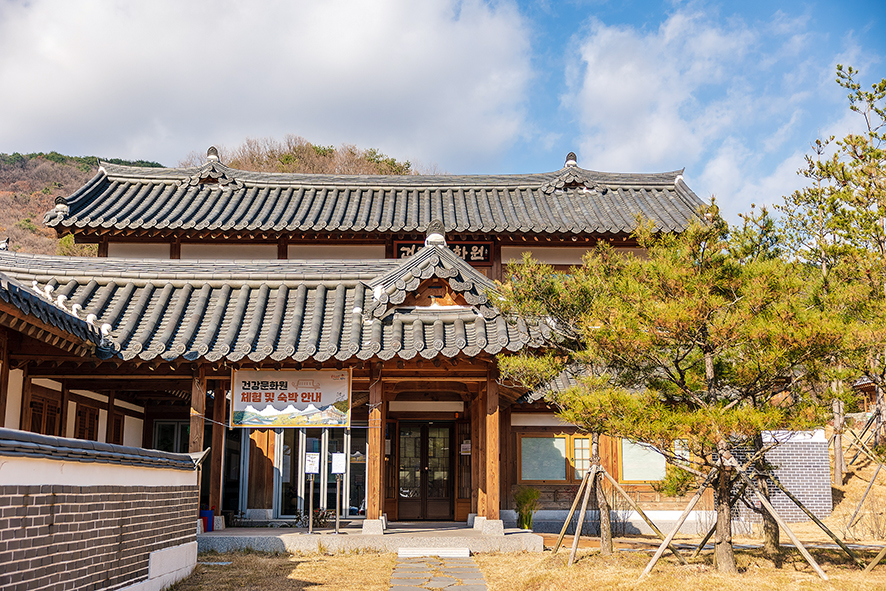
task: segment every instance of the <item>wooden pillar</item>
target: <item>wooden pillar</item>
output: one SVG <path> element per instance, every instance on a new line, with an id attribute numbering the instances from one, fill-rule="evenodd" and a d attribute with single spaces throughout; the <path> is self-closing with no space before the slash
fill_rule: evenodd
<path id="1" fill-rule="evenodd" d="M 108 393 L 107 408 L 106 410 L 107 414 L 105 436 L 104 442 L 111 443 L 113 431 L 113 422 L 115 402 L 115 391 L 111 391 Z M 64 385 L 63 390 L 64 392 Z"/>
<path id="2" fill-rule="evenodd" d="M 59 433 L 61 437 L 73 437 L 73 434 L 67 434 L 67 428 L 70 400 L 70 389 L 66 381 L 62 380 L 61 406 L 60 413 L 60 424 Z"/>
<path id="3" fill-rule="evenodd" d="M 192 381 L 190 413 L 189 438 L 189 453 L 199 452 L 203 451 L 203 434 L 206 394 L 206 377 L 205 366 L 201 364 L 194 373 Z"/>
<path id="4" fill-rule="evenodd" d="M 379 519 L 383 513 L 384 497 L 384 439 L 386 416 L 384 400 L 384 384 L 381 379 L 381 365 L 373 364 L 370 374 L 372 381 L 370 386 L 369 407 L 368 451 L 367 468 L 367 500 L 366 515 L 367 519 Z"/>
<path id="5" fill-rule="evenodd" d="M 487 461 L 486 452 L 487 447 L 486 434 L 487 425 L 486 422 L 486 412 L 488 383 L 481 383 L 479 395 L 476 408 L 476 415 L 478 426 L 478 471 L 477 494 L 477 516 L 487 517 L 487 479 L 486 465 Z"/>
<path id="6" fill-rule="evenodd" d="M 479 455 L 480 445 L 480 417 L 478 413 L 479 395 L 478 391 L 478 395 L 471 401 L 469 412 L 471 432 L 471 513 L 478 514 L 479 469 L 480 463 Z"/>
<path id="7" fill-rule="evenodd" d="M 0 328 L 0 428 L 5 427 L 5 420 L 8 401 L 9 369 L 9 355 L 8 334 L 6 328 Z"/>
<path id="8" fill-rule="evenodd" d="M 30 431 L 31 425 L 31 411 L 30 407 L 31 399 L 31 378 L 28 369 L 28 365 L 25 365 L 23 374 L 22 393 L 20 415 L 20 430 L 25 431 Z"/>
<path id="9" fill-rule="evenodd" d="M 486 441 L 485 450 L 486 494 L 487 508 L 486 517 L 490 520 L 498 520 L 500 505 L 500 430 L 499 393 L 496 368 L 490 364 L 486 388 L 486 405 L 485 409 L 486 417 Z"/>
<path id="10" fill-rule="evenodd" d="M 226 393 L 224 389 L 216 388 L 214 394 L 212 433 L 209 504 L 211 508 L 215 508 L 216 515 L 219 515 L 222 507 L 222 497 L 225 444 L 225 429 L 224 425 L 226 416 Z"/>

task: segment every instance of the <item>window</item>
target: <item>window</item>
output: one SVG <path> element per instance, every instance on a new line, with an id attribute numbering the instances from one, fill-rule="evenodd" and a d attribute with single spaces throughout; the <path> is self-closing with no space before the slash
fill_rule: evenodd
<path id="1" fill-rule="evenodd" d="M 34 395 L 30 402 L 30 431 L 34 433 L 55 436 L 61 435 L 60 425 L 61 411 L 60 402 L 46 397 Z"/>
<path id="2" fill-rule="evenodd" d="M 153 445 L 154 449 L 175 453 L 187 453 L 189 448 L 189 421 L 154 421 L 154 440 Z"/>
<path id="3" fill-rule="evenodd" d="M 76 438 L 97 441 L 98 427 L 98 409 L 90 406 L 86 406 L 78 403 L 76 417 Z"/>
<path id="4" fill-rule="evenodd" d="M 519 481 L 524 482 L 549 483 L 564 483 L 582 480 L 591 465 L 591 443 L 590 436 L 561 434 L 552 435 L 534 434 L 519 435 L 518 447 L 519 457 Z"/>
<path id="5" fill-rule="evenodd" d="M 111 426 L 109 433 L 108 443 L 122 445 L 123 441 L 124 415 L 120 414 L 113 414 L 109 419 Z"/>
<path id="6" fill-rule="evenodd" d="M 659 481 L 665 479 L 666 469 L 666 461 L 662 455 L 649 446 L 632 442 L 626 439 L 622 439 L 620 449 L 621 482 L 638 482 Z"/>

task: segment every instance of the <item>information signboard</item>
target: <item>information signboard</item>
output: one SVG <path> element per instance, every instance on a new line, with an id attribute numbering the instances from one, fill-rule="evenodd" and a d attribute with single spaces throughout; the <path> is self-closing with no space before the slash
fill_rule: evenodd
<path id="1" fill-rule="evenodd" d="M 320 470 L 320 453 L 312 453 L 310 452 L 305 454 L 305 474 L 319 474 Z"/>
<path id="2" fill-rule="evenodd" d="M 332 461 L 331 474 L 344 474 L 346 466 L 346 458 L 347 454 L 342 452 L 342 453 L 337 452 L 332 454 Z"/>
<path id="3" fill-rule="evenodd" d="M 343 370 L 234 370 L 232 377 L 232 410 L 230 423 L 232 427 L 270 428 L 285 427 L 350 427 L 351 369 Z"/>

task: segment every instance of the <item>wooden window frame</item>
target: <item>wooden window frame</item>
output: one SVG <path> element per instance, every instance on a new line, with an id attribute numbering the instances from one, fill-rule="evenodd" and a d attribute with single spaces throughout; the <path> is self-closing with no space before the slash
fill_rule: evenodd
<path id="1" fill-rule="evenodd" d="M 626 438 L 618 438 L 617 450 L 618 464 L 618 482 L 622 484 L 635 485 L 650 485 L 660 483 L 664 479 L 652 480 L 625 480 L 623 474 L 624 474 L 623 443 L 626 441 L 635 445 L 640 445 Z M 662 458 L 665 462 L 665 470 L 667 474 L 668 463 L 666 459 L 662 455 Z"/>
<path id="2" fill-rule="evenodd" d="M 517 483 L 529 485 L 571 485 L 582 482 L 582 478 L 575 478 L 576 469 L 574 447 L 574 441 L 578 439 L 585 440 L 590 440 L 592 435 L 584 433 L 550 432 L 536 432 L 529 431 L 516 433 L 516 447 Z M 565 458 L 566 468 L 566 478 L 562 480 L 547 479 L 543 480 L 527 480 L 522 477 L 522 442 L 523 438 L 534 438 L 547 439 L 566 438 L 567 457 Z"/>

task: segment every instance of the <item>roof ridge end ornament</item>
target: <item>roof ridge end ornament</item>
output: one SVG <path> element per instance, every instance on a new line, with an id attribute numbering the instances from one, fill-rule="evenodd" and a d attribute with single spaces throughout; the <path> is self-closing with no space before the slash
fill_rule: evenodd
<path id="1" fill-rule="evenodd" d="M 206 157 L 207 161 L 202 165 L 196 173 L 184 179 L 180 183 L 181 186 L 197 186 L 207 184 L 214 184 L 218 185 L 223 189 L 240 189 L 244 187 L 244 183 L 229 173 L 233 170 L 223 164 L 220 160 L 218 149 L 214 146 L 209 146 Z"/>
<path id="2" fill-rule="evenodd" d="M 577 157 L 574 152 L 570 151 L 567 156 L 565 162 L 564 167 L 567 168 L 577 167 Z"/>
<path id="3" fill-rule="evenodd" d="M 445 231 L 445 226 L 442 220 L 438 219 L 433 219 L 428 225 L 426 233 L 425 246 L 446 246 Z"/>

